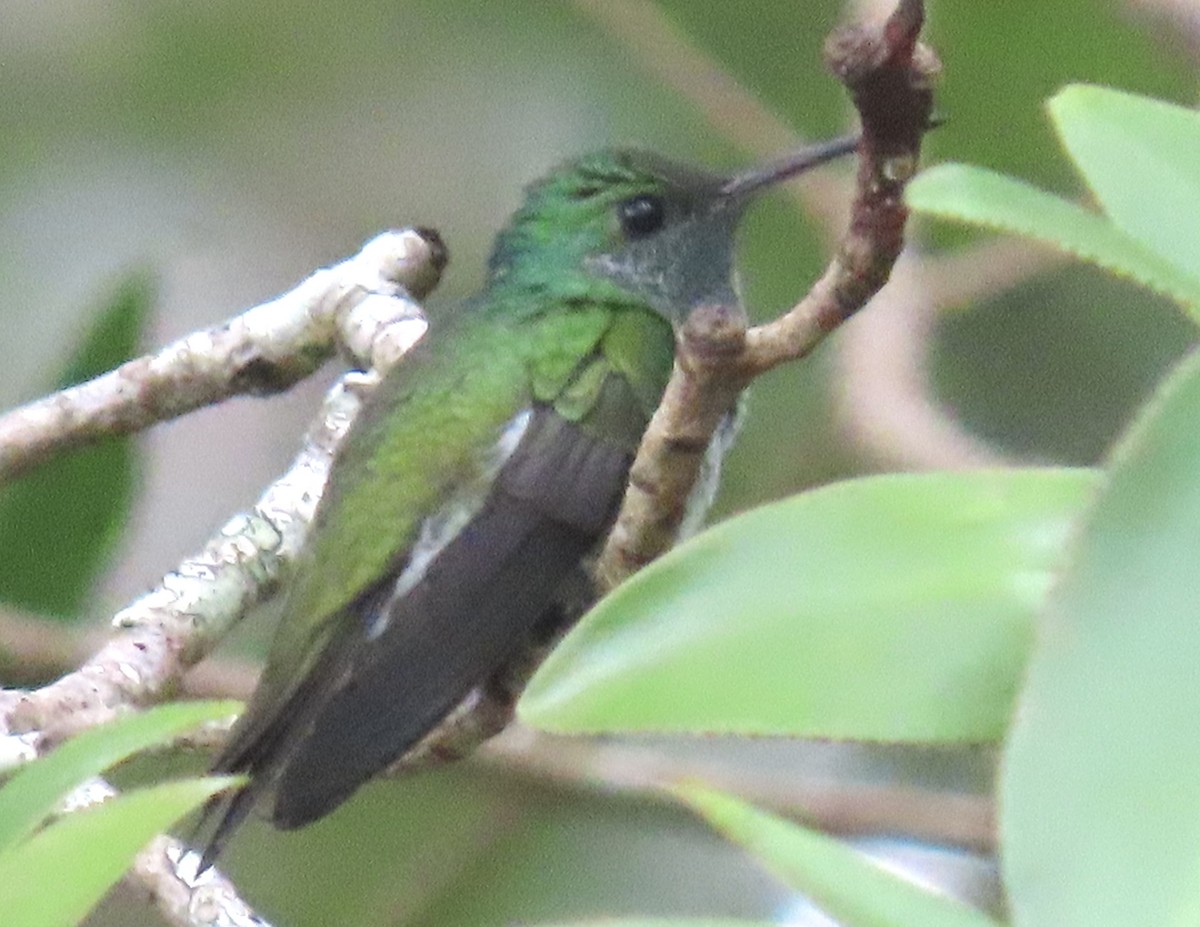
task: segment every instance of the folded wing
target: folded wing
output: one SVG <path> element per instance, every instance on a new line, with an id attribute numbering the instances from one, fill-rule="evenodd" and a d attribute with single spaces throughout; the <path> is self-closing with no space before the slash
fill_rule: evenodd
<path id="1" fill-rule="evenodd" d="M 317 672 L 310 672 L 266 730 L 239 748 L 235 742 L 221 760 L 221 769 L 253 771 L 255 780 L 225 806 L 205 859 L 214 858 L 224 838 L 251 807 L 258 792 L 273 783 L 276 795 L 272 818 L 277 827 L 298 827 L 329 812 L 367 779 L 402 756 L 466 696 L 520 651 L 543 616 L 556 606 L 561 589 L 608 528 L 619 504 L 631 462 L 629 448 L 612 444 L 546 406 L 539 406 L 481 509 L 435 557 L 418 582 L 402 595 L 393 594 L 397 574 L 389 577 L 351 604 L 358 620 L 337 622 L 343 631 L 326 645 Z"/>

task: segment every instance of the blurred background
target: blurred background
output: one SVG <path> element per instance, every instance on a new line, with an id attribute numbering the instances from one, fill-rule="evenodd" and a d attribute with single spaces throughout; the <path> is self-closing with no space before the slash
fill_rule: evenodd
<path id="1" fill-rule="evenodd" d="M 15 405 L 53 387 L 95 315 L 131 272 L 148 275 L 155 301 L 143 343 L 148 349 L 275 295 L 384 228 L 418 223 L 439 228 L 451 249 L 450 271 L 429 306 L 430 316 L 477 288 L 492 236 L 519 202 L 522 187 L 561 159 L 598 146 L 635 143 L 713 167 L 730 167 L 848 127 L 848 104 L 819 61 L 828 30 L 881 4 L 772 0 L 727 3 L 680 0 L 507 0 L 503 4 L 440 0 L 273 4 L 254 0 L 0 0 L 0 404 Z M 990 751 L 897 751 L 768 742 L 536 744 L 554 771 L 519 762 L 520 731 L 508 749 L 451 770 L 371 786 L 335 816 L 295 836 L 249 826 L 228 854 L 227 867 L 254 906 L 282 925 L 481 925 L 639 913 L 726 916 L 818 924 L 800 901 L 684 813 L 654 798 L 605 786 L 604 763 L 657 762 L 712 774 L 735 790 L 857 836 L 984 904 L 996 904 L 986 857 Z M 912 240 L 924 256 L 907 264 L 898 282 L 808 361 L 756 383 L 714 518 L 827 481 L 877 470 L 1030 461 L 1084 465 L 1097 459 L 1164 370 L 1189 347 L 1190 330 L 1172 307 L 1132 286 L 1031 250 L 944 228 L 917 227 Z M 969 160 L 1068 194 L 1083 195 L 1044 118 L 1043 100 L 1068 81 L 1095 81 L 1192 105 L 1196 99 L 1200 4 L 1183 0 L 930 0 L 929 38 L 945 63 L 938 108 L 948 122 L 929 138 L 927 160 Z M 111 566 L 70 628 L 92 628 L 192 551 L 286 466 L 333 370 L 281 397 L 237 400 L 155 429 L 140 440 L 132 507 L 108 554 Z M 739 252 L 751 316 L 767 319 L 793 304 L 819 270 L 845 215 L 845 165 L 765 200 L 745 227 Z M 116 892 L 90 924 L 158 923 L 132 892 Z M 270 632 L 266 615 L 225 648 L 243 666 Z M 13 655 L 0 662 L 9 682 L 29 683 L 55 667 Z"/>

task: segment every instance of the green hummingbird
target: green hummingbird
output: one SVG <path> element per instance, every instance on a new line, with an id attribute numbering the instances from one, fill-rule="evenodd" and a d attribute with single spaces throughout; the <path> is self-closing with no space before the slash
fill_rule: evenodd
<path id="1" fill-rule="evenodd" d="M 738 304 L 733 261 L 735 228 L 756 192 L 854 149 L 858 140 L 846 137 L 799 151 L 759 168 L 726 175 L 691 168 L 641 150 L 607 150 L 566 163 L 529 188 L 523 203 L 495 242 L 484 289 L 444 325 L 433 329 L 371 395 L 339 450 L 294 573 L 262 679 L 212 769 L 250 774 L 249 785 L 210 804 L 201 826 L 212 826 L 201 864 L 207 868 L 259 797 L 274 794 L 270 818 L 277 828 L 297 828 L 331 812 L 362 784 L 410 750 L 456 708 L 534 645 L 551 640 L 579 616 L 589 601 L 588 565 L 615 519 L 636 450 L 672 371 L 676 327 L 698 304 Z"/>

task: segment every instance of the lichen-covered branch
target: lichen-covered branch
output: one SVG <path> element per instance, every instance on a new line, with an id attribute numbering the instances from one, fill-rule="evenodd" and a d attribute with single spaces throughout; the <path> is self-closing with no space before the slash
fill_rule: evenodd
<path id="1" fill-rule="evenodd" d="M 244 321 L 280 304 L 313 307 L 324 299 L 344 307 L 329 332 L 331 349 L 338 339 L 351 351 L 370 360 L 371 372 L 345 374 L 327 395 L 319 415 L 292 467 L 265 491 L 253 508 L 230 519 L 198 554 L 184 561 L 152 590 L 114 616 L 117 633 L 76 671 L 33 692 L 0 692 L 0 734 L 6 734 L 39 753 L 78 730 L 99 724 L 125 709 L 159 701 L 175 689 L 183 673 L 207 653 L 235 621 L 275 591 L 283 571 L 301 545 L 335 451 L 370 389 L 425 331 L 424 316 L 401 282 L 411 283 L 423 294 L 435 283 L 446 258 L 441 242 L 430 234 L 406 230 L 374 238 L 354 259 L 316 274 L 293 292 L 238 317 Z M 0 741 L 0 756 L 19 760 L 25 753 Z M 313 281 L 321 279 L 323 296 L 315 295 Z M 370 275 L 375 281 L 368 289 L 363 282 Z"/>
<path id="2" fill-rule="evenodd" d="M 334 453 L 369 391 L 424 333 L 427 323 L 414 300 L 434 287 L 447 260 L 444 247 L 435 233 L 407 229 L 377 236 L 353 258 L 318 272 L 292 291 L 207 332 L 198 333 L 92 381 L 0 417 L 0 478 L 11 476 L 55 452 L 105 434 L 134 430 L 238 392 L 279 390 L 313 370 L 340 345 L 369 372 L 347 374 L 328 392 L 320 413 L 292 467 L 265 491 L 253 508 L 233 517 L 197 555 L 187 560 L 113 619 L 118 632 L 78 669 L 40 690 L 0 692 L 0 769 L 31 760 L 71 734 L 110 719 L 116 713 L 163 699 L 241 616 L 275 590 L 284 569 L 302 543 Z M 167 922 L 178 927 L 269 927 L 215 868 L 197 874 L 199 857 L 174 838 L 161 835 L 140 853 L 128 877 L 145 888 Z M 99 780 L 88 789 L 88 801 L 104 800 L 117 793 Z"/>
<path id="3" fill-rule="evenodd" d="M 238 893 L 236 886 L 213 866 L 198 874 L 199 854 L 171 836 L 160 835 L 141 851 L 126 879 L 147 892 L 164 920 L 173 927 L 270 927 L 270 923 L 254 912 Z"/>
<path id="4" fill-rule="evenodd" d="M 747 330 L 744 316 L 732 307 L 702 306 L 695 309 L 678 338 L 675 368 L 662 401 L 641 444 L 620 514 L 596 568 L 599 584 L 607 590 L 668 549 L 677 537 L 687 498 L 703 464 L 703 450 L 749 381 L 782 363 L 804 357 L 860 308 L 883 286 L 901 250 L 907 213 L 902 190 L 918 168 L 921 140 L 930 125 L 932 82 L 940 67 L 934 54 L 917 42 L 924 16 L 921 0 L 901 0 L 892 14 L 880 27 L 853 26 L 834 33 L 826 44 L 827 65 L 848 87 L 862 124 L 857 181 L 849 226 L 822 277 L 796 306 L 775 321 Z"/>
<path id="5" fill-rule="evenodd" d="M 384 233 L 369 241 L 356 256 L 317 272 L 289 292 L 210 329 L 194 333 L 151 354 L 130 361 L 104 375 L 0 415 L 0 484 L 58 452 L 106 436 L 131 433 L 237 394 L 263 394 L 283 391 L 316 370 L 341 344 L 365 367 L 388 364 L 410 339 L 404 323 L 419 321 L 405 302 L 393 299 L 405 293 L 419 300 L 435 286 L 446 261 L 446 250 L 434 232 L 411 229 Z"/>

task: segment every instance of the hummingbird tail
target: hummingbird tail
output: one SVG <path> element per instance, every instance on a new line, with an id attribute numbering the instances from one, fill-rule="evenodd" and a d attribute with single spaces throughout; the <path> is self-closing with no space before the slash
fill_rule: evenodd
<path id="1" fill-rule="evenodd" d="M 197 872 L 198 876 L 213 866 L 237 828 L 248 815 L 255 803 L 257 796 L 251 786 L 243 786 L 231 794 L 223 793 L 210 798 L 203 807 L 200 819 L 188 841 L 194 845 L 202 844 L 201 857 Z M 200 838 L 201 834 L 211 828 L 211 832 L 207 838 Z"/>

